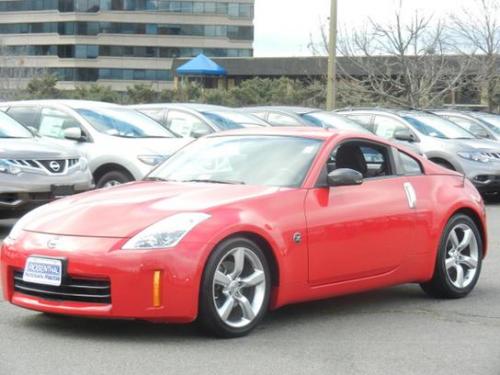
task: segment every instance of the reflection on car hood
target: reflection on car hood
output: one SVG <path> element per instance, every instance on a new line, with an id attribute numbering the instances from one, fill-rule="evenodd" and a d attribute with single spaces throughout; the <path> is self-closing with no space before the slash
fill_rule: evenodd
<path id="1" fill-rule="evenodd" d="M 42 159 L 57 159 L 78 158 L 79 156 L 77 152 L 54 142 L 49 139 L 41 138 L 28 138 L 24 139 L 12 138 L 2 138 L 0 141 L 0 158 L 31 160 Z"/>
<path id="2" fill-rule="evenodd" d="M 107 189 L 102 189 L 66 198 L 44 206 L 33 212 L 23 229 L 38 232 L 65 235 L 111 237 L 128 237 L 150 225 L 164 218 L 179 212 L 206 212 L 213 208 L 232 204 L 240 201 L 259 197 L 276 192 L 279 188 L 274 187 L 239 185 L 229 185 L 202 183 L 175 183 L 145 181 L 131 183 Z"/>

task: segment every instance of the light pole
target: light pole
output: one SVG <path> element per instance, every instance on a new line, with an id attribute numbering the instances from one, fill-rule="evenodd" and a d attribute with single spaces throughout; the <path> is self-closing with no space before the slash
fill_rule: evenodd
<path id="1" fill-rule="evenodd" d="M 330 111 L 335 109 L 336 103 L 336 93 L 337 89 L 336 80 L 336 58 L 337 24 L 337 4 L 338 0 L 331 0 L 331 5 L 329 41 L 329 50 L 327 84 L 327 110 Z"/>

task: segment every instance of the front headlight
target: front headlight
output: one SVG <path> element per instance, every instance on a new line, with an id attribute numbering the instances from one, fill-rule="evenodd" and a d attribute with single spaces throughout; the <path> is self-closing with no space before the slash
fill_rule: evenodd
<path id="1" fill-rule="evenodd" d="M 182 239 L 186 235 L 197 225 L 211 217 L 204 213 L 180 213 L 162 220 L 148 227 L 130 239 L 122 248 L 125 250 L 139 250 L 156 249 L 171 248 L 177 245 Z"/>
<path id="2" fill-rule="evenodd" d="M 21 173 L 21 168 L 11 163 L 6 160 L 2 159 L 0 159 L 0 173 L 5 173 L 15 175 Z"/>
<path id="3" fill-rule="evenodd" d="M 474 161 L 478 162 L 487 163 L 491 161 L 491 158 L 483 153 L 481 152 L 474 151 L 470 152 L 458 152 L 457 155 L 465 159 Z"/>
<path id="4" fill-rule="evenodd" d="M 142 162 L 145 164 L 152 166 L 156 166 L 168 158 L 167 157 L 162 155 L 139 155 L 137 158 Z"/>
<path id="5" fill-rule="evenodd" d="M 88 167 L 88 162 L 86 158 L 84 157 L 80 157 L 79 162 L 81 172 L 82 171 L 86 171 Z"/>

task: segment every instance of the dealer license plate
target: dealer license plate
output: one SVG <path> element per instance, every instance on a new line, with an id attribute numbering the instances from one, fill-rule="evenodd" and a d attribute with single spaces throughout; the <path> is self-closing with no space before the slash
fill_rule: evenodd
<path id="1" fill-rule="evenodd" d="M 23 281 L 32 283 L 56 286 L 60 286 L 62 278 L 62 261 L 58 259 L 45 258 L 39 257 L 29 257 L 26 262 L 26 263 L 23 275 Z"/>

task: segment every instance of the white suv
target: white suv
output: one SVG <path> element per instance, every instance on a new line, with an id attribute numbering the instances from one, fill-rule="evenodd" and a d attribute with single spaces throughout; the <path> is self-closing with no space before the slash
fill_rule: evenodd
<path id="1" fill-rule="evenodd" d="M 2 109 L 15 119 L 24 125 L 37 131 L 39 135 L 53 138 L 64 145 L 68 145 L 81 152 L 87 159 L 98 188 L 111 186 L 143 178 L 152 168 L 167 158 L 180 148 L 193 140 L 189 138 L 180 138 L 150 118 L 132 109 L 117 105 L 107 103 L 75 100 L 44 100 L 40 101 L 22 101 L 6 103 L 2 103 Z"/>

